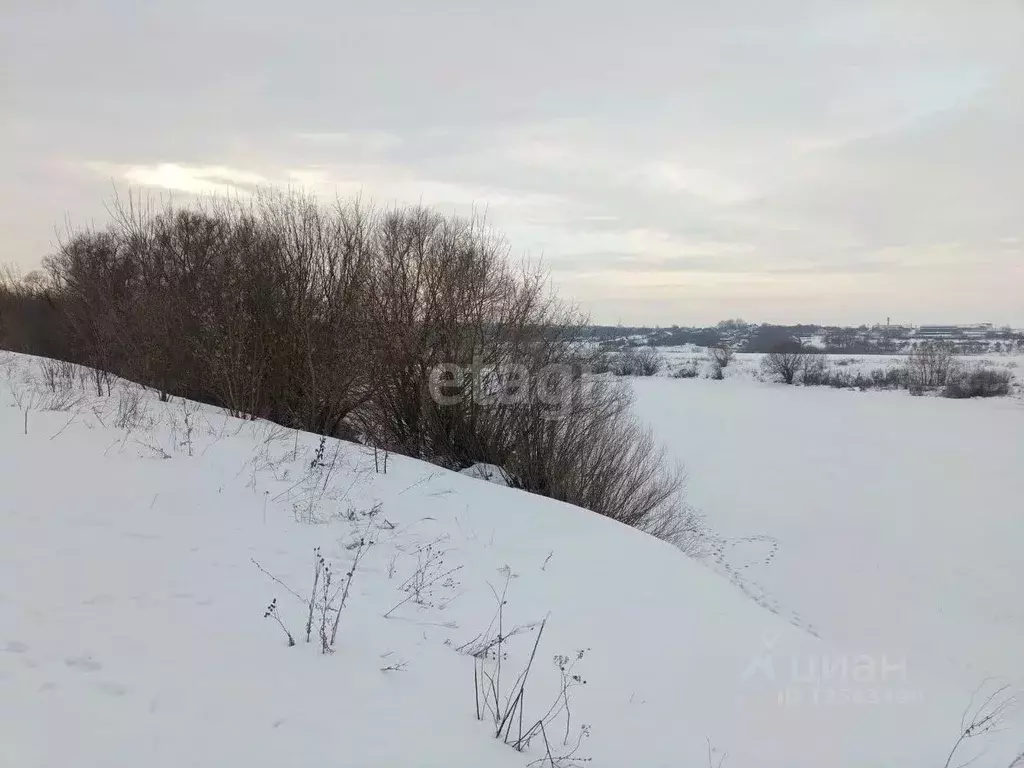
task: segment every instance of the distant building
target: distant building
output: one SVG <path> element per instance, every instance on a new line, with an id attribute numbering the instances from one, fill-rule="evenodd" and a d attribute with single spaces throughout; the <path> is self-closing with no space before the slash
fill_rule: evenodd
<path id="1" fill-rule="evenodd" d="M 994 328 L 992 323 L 979 323 L 968 325 L 923 325 L 919 326 L 915 335 L 920 338 L 937 339 L 949 339 L 983 337 Z"/>
<path id="2" fill-rule="evenodd" d="M 873 332 L 880 333 L 886 332 L 894 336 L 898 336 L 911 333 L 914 329 L 912 326 L 897 324 L 885 324 L 875 323 L 871 329 Z"/>

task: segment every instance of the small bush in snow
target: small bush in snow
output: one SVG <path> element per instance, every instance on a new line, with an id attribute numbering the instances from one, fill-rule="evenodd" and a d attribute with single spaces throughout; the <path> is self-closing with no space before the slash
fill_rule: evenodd
<path id="1" fill-rule="evenodd" d="M 627 347 L 620 352 L 613 360 L 611 364 L 611 370 L 615 375 L 624 376 L 637 376 L 646 377 L 653 376 L 661 370 L 664 360 L 654 348 L 648 347 L 639 348 Z"/>
<path id="2" fill-rule="evenodd" d="M 51 411 L 66 412 L 77 408 L 82 402 L 82 397 L 70 389 L 68 390 L 60 390 L 50 393 L 40 401 L 37 406 L 38 410 L 43 411 Z"/>
<path id="3" fill-rule="evenodd" d="M 673 374 L 673 378 L 677 378 L 688 379 L 697 378 L 699 374 L 698 368 L 695 362 L 691 361 L 682 364 Z"/>
<path id="4" fill-rule="evenodd" d="M 126 383 L 120 390 L 116 407 L 114 424 L 117 428 L 128 431 L 132 431 L 143 425 L 146 415 L 142 388 L 137 385 Z"/>
<path id="5" fill-rule="evenodd" d="M 45 358 L 39 361 L 40 372 L 47 388 L 53 393 L 65 393 L 71 390 L 74 385 L 75 377 L 75 367 L 72 363 Z"/>
<path id="6" fill-rule="evenodd" d="M 876 388 L 883 389 L 907 389 L 908 374 L 905 366 L 892 366 L 883 369 L 877 368 L 866 374 L 860 371 L 838 370 L 815 364 L 805 368 L 801 381 L 805 386 L 827 386 L 838 389 L 857 389 L 864 391 Z"/>
<path id="7" fill-rule="evenodd" d="M 613 357 L 603 350 L 599 350 L 590 355 L 585 361 L 585 369 L 594 374 L 604 374 L 612 371 L 614 361 Z"/>
<path id="8" fill-rule="evenodd" d="M 944 387 L 949 379 L 959 368 L 953 345 L 945 342 L 927 342 L 916 347 L 908 357 L 909 387 L 912 393 L 916 394 Z"/>
<path id="9" fill-rule="evenodd" d="M 708 354 L 713 363 L 719 367 L 724 369 L 731 363 L 734 358 L 734 349 L 730 346 L 724 345 L 717 347 L 712 347 L 708 349 Z"/>
<path id="10" fill-rule="evenodd" d="M 806 354 L 802 362 L 801 371 L 801 381 L 806 386 L 820 386 L 828 383 L 829 375 L 829 371 L 825 356 L 821 354 Z"/>
<path id="11" fill-rule="evenodd" d="M 909 382 L 909 371 L 906 365 L 893 365 L 884 369 L 873 369 L 869 375 L 872 386 L 877 388 L 890 389 L 904 389 L 908 388 Z"/>
<path id="12" fill-rule="evenodd" d="M 763 357 L 761 364 L 762 373 L 769 378 L 790 385 L 794 383 L 797 376 L 803 369 L 807 355 L 801 346 L 796 342 L 779 345 Z"/>
<path id="13" fill-rule="evenodd" d="M 942 392 L 942 397 L 960 399 L 979 397 L 990 397 L 1005 396 L 1010 393 L 1012 377 L 1009 371 L 995 369 L 988 367 L 981 366 L 968 370 L 956 370 L 947 376 Z"/>

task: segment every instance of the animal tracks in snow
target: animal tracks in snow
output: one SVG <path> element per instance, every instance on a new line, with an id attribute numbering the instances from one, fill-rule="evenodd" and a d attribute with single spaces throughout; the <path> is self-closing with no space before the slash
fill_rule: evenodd
<path id="1" fill-rule="evenodd" d="M 113 697 L 122 697 L 129 693 L 129 688 L 119 683 L 96 679 L 92 674 L 103 669 L 103 665 L 87 653 L 62 659 L 64 668 L 73 673 L 85 673 L 88 678 L 78 678 L 76 674 L 72 677 L 81 680 L 90 680 L 88 687 Z M 18 640 L 5 641 L 0 649 L 4 653 L 17 657 L 24 667 L 37 668 L 41 671 L 47 668 L 45 661 L 41 664 L 28 655 L 32 648 L 27 644 Z M 51 679 L 43 679 L 34 690 L 41 694 L 56 691 L 64 687 L 64 683 L 58 683 Z"/>
<path id="2" fill-rule="evenodd" d="M 821 637 L 816 627 L 799 614 L 786 608 L 759 583 L 750 575 L 750 571 L 770 567 L 779 550 L 779 541 L 773 537 L 766 535 L 754 535 L 729 539 L 725 538 L 717 538 L 710 549 L 715 570 L 727 576 L 731 582 L 758 604 L 786 620 L 790 623 L 816 637 Z"/>
<path id="3" fill-rule="evenodd" d="M 65 665 L 71 668 L 87 672 L 97 671 L 102 669 L 102 665 L 86 655 L 86 656 L 73 657 L 65 659 Z"/>

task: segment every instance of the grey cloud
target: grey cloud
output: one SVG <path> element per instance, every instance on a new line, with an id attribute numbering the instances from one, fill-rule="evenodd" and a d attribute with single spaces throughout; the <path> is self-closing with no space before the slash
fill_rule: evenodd
<path id="1" fill-rule="evenodd" d="M 517 252 L 543 253 L 563 291 L 606 317 L 634 311 L 638 320 L 670 322 L 730 316 L 803 312 L 856 321 L 901 301 L 914 311 L 1024 324 L 1019 292 L 1024 233 L 1018 205 L 1024 194 L 1024 9 L 1014 0 L 876 0 L 657 2 L 600 5 L 586 0 L 495 2 L 395 0 L 389 3 L 180 0 L 172 5 L 112 0 L 8 0 L 0 33 L 0 101 L 6 110 L 0 128 L 0 224 L 7 234 L 3 257 L 29 266 L 50 245 L 55 220 L 99 216 L 112 179 L 163 188 L 250 187 L 258 181 L 307 184 L 323 194 L 360 192 L 381 202 L 422 200 L 449 210 L 487 209 L 492 223 L 506 230 Z M 617 284 L 638 272 L 663 274 L 666 289 Z M 703 276 L 689 287 L 678 282 L 690 271 Z"/>

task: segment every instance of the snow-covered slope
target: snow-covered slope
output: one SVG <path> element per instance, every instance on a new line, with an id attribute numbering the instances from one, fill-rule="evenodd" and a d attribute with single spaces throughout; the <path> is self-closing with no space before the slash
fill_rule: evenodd
<path id="1" fill-rule="evenodd" d="M 971 688 L 989 679 L 1024 695 L 1024 405 L 1018 398 L 962 401 L 910 397 L 901 392 L 851 392 L 760 383 L 738 377 L 719 382 L 704 380 L 633 380 L 638 410 L 690 471 L 689 498 L 716 526 L 715 567 L 762 604 L 832 644 L 906 659 L 911 674 Z"/>
<path id="2" fill-rule="evenodd" d="M 193 403 L 144 401 L 145 413 L 124 420 L 130 388 L 56 404 L 40 381 L 35 359 L 11 356 L 0 367 L 0 459 L 4 477 L 0 513 L 0 765 L 24 767 L 303 766 L 549 766 L 542 738 L 520 753 L 496 739 L 488 714 L 477 720 L 473 673 L 497 675 L 496 660 L 477 662 L 460 647 L 494 631 L 495 595 L 503 593 L 502 698 L 537 647 L 525 694 L 524 731 L 556 702 L 562 679 L 553 656 L 584 654 L 571 671 L 587 681 L 571 687 L 569 727 L 562 712 L 545 730 L 554 756 L 570 751 L 585 724 L 589 733 L 575 755 L 594 768 L 704 766 L 724 758 L 726 766 L 943 766 L 973 687 L 924 675 L 824 631 L 820 638 L 757 604 L 721 574 L 653 539 L 585 511 L 400 457 L 376 455 L 358 446 L 328 440 L 317 466 L 318 439 L 260 422 L 242 422 Z M 304 640 L 316 546 L 332 566 L 335 586 L 354 573 L 332 653 L 321 654 L 315 619 L 311 643 Z M 976 765 L 1007 766 L 1022 734 L 1012 719 Z M 761 489 L 765 505 L 786 507 L 777 483 Z M 271 599 L 295 646 L 267 610 Z M 705 466 L 696 460 L 690 467 L 694 485 Z M 841 472 L 819 464 L 808 473 Z M 736 485 L 764 479 L 736 477 Z M 967 744 L 967 758 L 983 744 Z"/>

